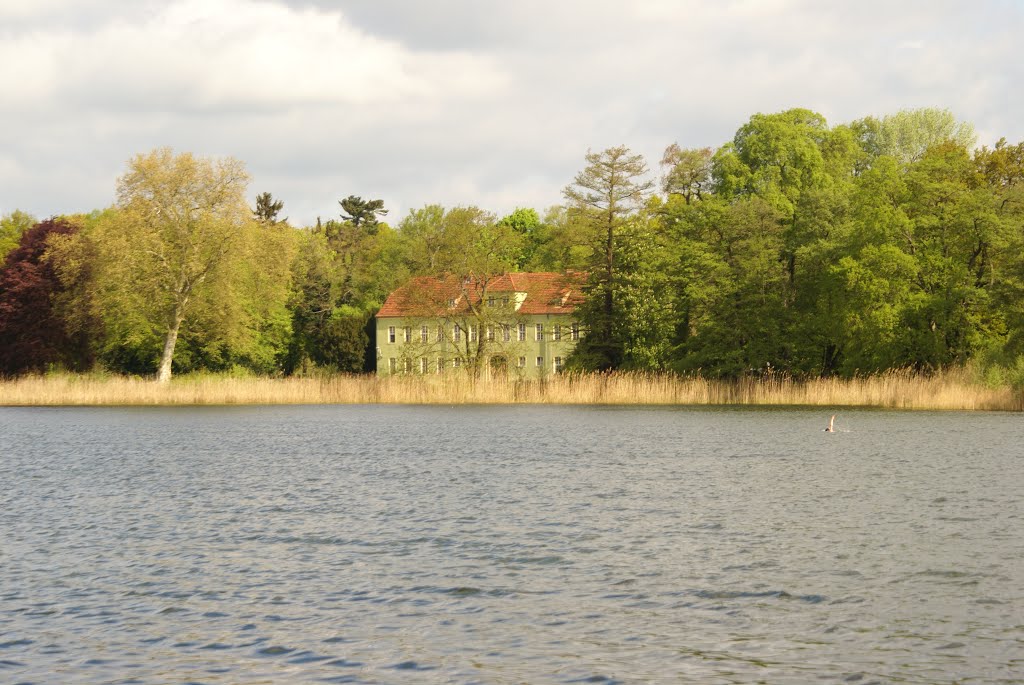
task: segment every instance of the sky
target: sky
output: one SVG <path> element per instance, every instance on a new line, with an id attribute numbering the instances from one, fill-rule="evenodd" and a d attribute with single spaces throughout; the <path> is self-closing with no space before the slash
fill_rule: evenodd
<path id="1" fill-rule="evenodd" d="M 339 216 L 338 200 L 351 195 L 384 200 L 390 224 L 425 204 L 475 205 L 501 216 L 518 207 L 545 209 L 562 201 L 561 191 L 585 165 L 585 153 L 623 144 L 644 155 L 655 179 L 665 146 L 719 147 L 752 115 L 802 107 L 822 113 L 832 125 L 917 107 L 941 107 L 974 124 L 981 144 L 1024 141 L 1024 64 L 1018 42 L 1024 31 L 1023 0 L 621 0 L 338 0 L 0 0 L 0 214 L 20 209 L 41 218 L 113 205 L 117 180 L 133 156 L 163 146 L 208 157 L 230 156 L 243 161 L 252 177 L 248 195 L 271 191 L 294 226 Z"/>

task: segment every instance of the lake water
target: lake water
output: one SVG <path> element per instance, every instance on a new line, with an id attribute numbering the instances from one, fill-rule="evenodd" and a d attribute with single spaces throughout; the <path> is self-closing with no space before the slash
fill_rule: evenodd
<path id="1" fill-rule="evenodd" d="M 1024 683 L 1024 417 L 1015 414 L 842 411 L 834 434 L 822 433 L 829 411 L 799 409 L 334 406 L 328 407 L 73 409 L 0 409 L 0 683 L 859 683 Z"/>

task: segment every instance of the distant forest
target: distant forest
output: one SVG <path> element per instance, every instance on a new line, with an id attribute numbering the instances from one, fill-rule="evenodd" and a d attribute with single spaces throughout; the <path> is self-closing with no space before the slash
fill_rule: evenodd
<path id="1" fill-rule="evenodd" d="M 909 110 L 832 126 L 817 112 L 794 109 L 774 114 L 756 114 L 718 149 L 668 146 L 654 169 L 624 146 L 581 154 L 581 171 L 562 189 L 563 204 L 542 211 L 522 207 L 501 218 L 479 207 L 427 205 L 390 224 L 382 201 L 348 194 L 312 226 L 295 227 L 286 220 L 285 202 L 264 191 L 248 205 L 249 177 L 241 161 L 158 149 L 132 158 L 116 185 L 116 203 L 110 208 L 40 220 L 17 210 L 0 218 L 0 374 L 95 370 L 169 378 L 173 373 L 203 371 L 281 375 L 374 370 L 373 316 L 389 292 L 416 275 L 486 276 L 509 271 L 581 271 L 589 275 L 580 318 L 586 331 L 568 369 L 676 372 L 728 377 L 779 372 L 798 377 L 865 374 L 903 367 L 925 372 L 971 364 L 988 383 L 1024 385 L 1024 143 L 977 147 L 973 126 L 940 109 Z"/>

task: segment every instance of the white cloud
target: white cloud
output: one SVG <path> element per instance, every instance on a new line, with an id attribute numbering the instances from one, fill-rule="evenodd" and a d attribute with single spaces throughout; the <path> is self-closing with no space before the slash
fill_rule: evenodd
<path id="1" fill-rule="evenodd" d="M 180 0 L 138 23 L 115 17 L 94 31 L 82 32 L 65 29 L 47 36 L 36 30 L 6 42 L 0 49 L 1 78 L 10 85 L 12 101 L 30 107 L 70 94 L 74 104 L 100 108 L 111 106 L 156 111 L 171 109 L 235 109 L 316 105 L 395 103 L 431 99 L 441 92 L 463 96 L 487 95 L 502 83 L 502 76 L 488 58 L 456 53 L 414 54 L 396 42 L 371 36 L 349 25 L 341 14 L 310 9 L 297 11 L 278 4 L 240 0 Z"/>
<path id="2" fill-rule="evenodd" d="M 542 209 L 560 200 L 560 191 L 582 165 L 586 150 L 626 143 L 655 165 L 665 145 L 718 146 L 753 114 L 801 106 L 822 112 L 832 124 L 914 106 L 947 107 L 976 125 L 982 142 L 1024 139 L 1024 64 L 1017 58 L 1024 11 L 1012 3 L 964 4 L 955 0 L 923 0 L 823 3 L 810 0 L 639 0 L 631 4 L 607 0 L 522 0 L 515 2 L 367 0 L 157 0 L 11 3 L 0 0 L 0 82 L 5 85 L 0 144 L 10 162 L 0 166 L 0 207 L 18 206 L 40 214 L 91 209 L 111 202 L 115 179 L 131 155 L 163 144 L 205 155 L 231 155 L 246 161 L 254 178 L 253 193 L 268 190 L 285 201 L 285 211 L 295 222 L 335 215 L 338 199 L 350 194 L 384 198 L 394 220 L 423 203 L 477 204 L 500 214 L 518 205 Z"/>

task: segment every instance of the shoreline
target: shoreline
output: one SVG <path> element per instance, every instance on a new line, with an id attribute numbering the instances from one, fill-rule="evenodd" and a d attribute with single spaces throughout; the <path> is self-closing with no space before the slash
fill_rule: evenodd
<path id="1" fill-rule="evenodd" d="M 923 410 L 1024 411 L 1024 395 L 1008 387 L 990 388 L 972 381 L 966 372 L 956 370 L 928 376 L 900 370 L 849 379 L 825 378 L 798 380 L 780 376 L 719 380 L 700 377 L 627 373 L 578 375 L 568 374 L 538 381 L 471 379 L 463 375 L 388 377 L 342 375 L 298 378 L 237 377 L 204 375 L 175 377 L 168 384 L 159 384 L 149 378 L 61 374 L 0 381 L 0 407 L 301 405 L 326 404 L 453 405 L 519 405 L 752 406 L 862 407 Z"/>

